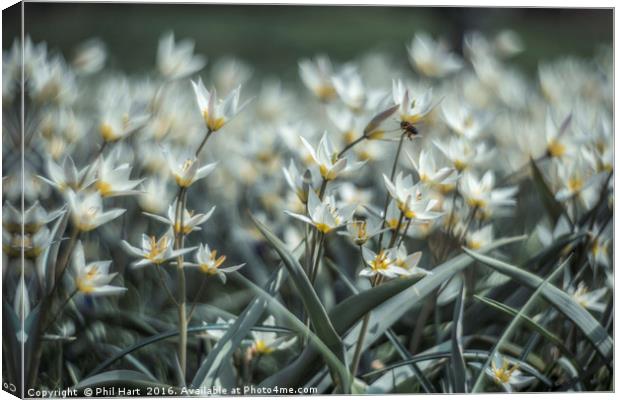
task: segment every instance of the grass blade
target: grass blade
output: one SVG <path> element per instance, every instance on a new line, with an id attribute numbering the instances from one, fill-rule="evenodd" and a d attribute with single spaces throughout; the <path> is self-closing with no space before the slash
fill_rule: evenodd
<path id="1" fill-rule="evenodd" d="M 574 323 L 584 334 L 593 345 L 599 354 L 607 361 L 611 360 L 613 348 L 613 341 L 606 331 L 590 313 L 578 304 L 575 301 L 571 296 L 553 285 L 549 284 L 544 287 L 542 291 L 543 297 Z M 496 270 L 510 277 L 531 288 L 537 288 L 542 284 L 543 279 L 531 273 L 514 266 L 467 249 L 465 250 L 471 257 Z"/>
<path id="2" fill-rule="evenodd" d="M 341 388 L 345 394 L 350 393 L 350 384 L 352 381 L 346 364 L 342 363 L 337 355 L 332 352 L 328 345 L 323 342 L 320 337 L 309 330 L 307 326 L 294 315 L 284 306 L 280 303 L 270 294 L 266 292 L 235 271 L 233 277 L 252 289 L 277 313 L 286 318 L 288 322 L 292 325 L 294 330 L 298 332 L 301 338 L 307 336 L 312 343 L 321 353 L 334 372 L 338 374 L 339 378 L 342 383 Z"/>
<path id="3" fill-rule="evenodd" d="M 530 157 L 530 165 L 532 172 L 532 176 L 534 184 L 540 196 L 542 202 L 546 210 L 552 221 L 552 226 L 554 226 L 559 218 L 565 211 L 563 205 L 556 200 L 554 195 L 540 170 L 537 165 L 535 160 Z"/>
<path id="4" fill-rule="evenodd" d="M 453 387 L 456 393 L 467 393 L 467 373 L 465 361 L 463 357 L 462 326 L 464 301 L 465 297 L 465 285 L 461 284 L 460 294 L 457 296 L 454 307 L 452 333 L 451 335 L 452 345 L 451 363 L 454 377 Z"/>
<path id="5" fill-rule="evenodd" d="M 338 357 L 342 363 L 346 365 L 345 351 L 341 338 L 335 330 L 329 317 L 318 296 L 306 274 L 296 258 L 288 251 L 285 244 L 269 231 L 267 227 L 250 214 L 251 219 L 263 235 L 280 256 L 299 294 L 310 319 L 316 331 L 317 335 Z"/>

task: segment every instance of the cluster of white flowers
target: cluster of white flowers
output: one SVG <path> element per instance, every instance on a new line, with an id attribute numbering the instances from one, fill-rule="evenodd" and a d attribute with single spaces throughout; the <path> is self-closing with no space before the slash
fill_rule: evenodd
<path id="1" fill-rule="evenodd" d="M 295 91 L 294 85 L 272 79 L 253 85 L 251 68 L 239 60 L 220 60 L 207 72 L 207 57 L 195 53 L 193 40 L 176 41 L 172 32 L 161 37 L 152 73 L 142 79 L 103 71 L 108 53 L 98 39 L 82 44 L 71 61 L 26 38 L 23 48 L 19 41 L 5 54 L 3 66 L 3 108 L 9 111 L 19 99 L 22 66 L 25 74 L 26 121 L 23 139 L 18 124 L 4 124 L 5 166 L 22 139 L 27 151 L 21 187 L 21 171 L 4 169 L 3 274 L 24 253 L 29 262 L 24 273 L 36 277 L 42 294 L 62 285 L 65 265 L 72 264 L 72 288 L 84 295 L 125 293 L 125 289 L 110 282 L 123 279 L 124 266 L 107 261 L 85 263 L 89 258 L 128 260 L 133 267 L 157 268 L 174 265 L 182 275 L 184 266 L 222 280 L 245 264 L 224 267 L 227 258 L 212 247 L 225 251 L 231 259 L 259 265 L 236 249 L 262 241 L 245 215 L 248 209 L 284 237 L 290 250 L 305 243 L 306 256 L 300 259 L 313 285 L 329 253 L 355 254 L 346 273 L 367 278 L 374 287 L 389 279 L 424 279 L 435 266 L 461 251 L 461 246 L 481 250 L 500 235 L 535 232 L 542 247 L 569 233 L 585 233 L 589 241 L 586 260 L 595 269 L 602 268 L 608 286 L 614 279 L 610 257 L 611 227 L 601 209 L 611 204 L 613 186 L 612 59 L 608 51 L 589 61 L 570 59 L 540 64 L 535 80 L 513 67 L 509 60 L 525 48 L 514 32 L 504 31 L 490 39 L 477 32 L 465 36 L 462 56 L 451 50 L 447 43 L 420 32 L 403 51 L 411 66 L 389 63 L 381 54 L 338 65 L 324 55 L 299 61 L 299 77 L 308 90 Z M 608 290 L 588 274 L 579 273 L 580 279 L 564 285 L 580 305 L 599 313 Z M 546 201 L 558 207 L 559 218 L 530 220 L 532 177 L 549 191 Z M 509 391 L 531 381 L 517 378 L 519 370 L 498 359 L 486 373 Z M 252 354 L 268 354 L 291 344 L 271 332 L 255 332 Z M 184 308 L 185 283 L 175 295 Z M 22 191 L 26 208 L 17 209 Z M 264 324 L 275 325 L 272 316 Z"/>

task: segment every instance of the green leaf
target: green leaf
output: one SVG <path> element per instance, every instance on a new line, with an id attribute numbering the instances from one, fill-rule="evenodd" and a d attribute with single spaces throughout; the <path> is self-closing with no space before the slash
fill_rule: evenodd
<path id="1" fill-rule="evenodd" d="M 465 295 L 465 284 L 461 285 L 460 293 L 457 297 L 454 306 L 452 331 L 451 335 L 452 347 L 451 363 L 454 377 L 453 387 L 456 393 L 467 393 L 467 373 L 465 361 L 463 357 L 462 326 L 463 310 Z"/>
<path id="2" fill-rule="evenodd" d="M 60 215 L 54 224 L 50 233 L 50 237 L 53 239 L 51 245 L 47 247 L 41 255 L 40 265 L 42 266 L 43 270 L 39 272 L 42 281 L 41 283 L 46 290 L 53 287 L 55 279 L 55 273 L 54 268 L 57 261 L 63 233 L 64 232 L 68 222 L 67 208 L 64 208 L 60 210 L 59 209 Z"/>
<path id="3" fill-rule="evenodd" d="M 569 257 L 543 281 L 539 284 L 534 292 L 527 301 L 521 308 L 505 330 L 493 348 L 486 360 L 479 373 L 472 390 L 474 393 L 482 389 L 482 383 L 486 375 L 485 371 L 489 366 L 497 353 L 503 350 L 502 349 L 505 342 L 506 344 L 510 338 L 522 321 L 522 317 L 527 315 L 537 302 L 539 296 L 547 286 L 562 270 L 568 263 Z"/>
<path id="4" fill-rule="evenodd" d="M 335 373 L 339 374 L 339 378 L 342 383 L 341 388 L 345 394 L 350 393 L 350 384 L 352 381 L 346 364 L 342 363 L 336 354 L 333 353 L 327 344 L 326 345 L 316 333 L 316 335 L 301 321 L 271 295 L 260 288 L 244 277 L 240 273 L 236 272 L 232 276 L 252 289 L 264 300 L 271 306 L 274 311 L 286 318 L 289 323 L 293 326 L 293 329 L 299 333 L 299 337 L 303 337 L 307 336 L 312 343 L 320 352 L 324 356 L 325 360 Z"/>
<path id="5" fill-rule="evenodd" d="M 434 351 L 430 352 L 425 352 L 419 355 L 413 356 L 410 360 L 398 362 L 377 370 L 369 372 L 362 377 L 368 379 L 377 375 L 384 375 L 395 369 L 412 364 L 420 363 L 421 365 L 430 361 L 432 361 L 451 358 L 452 354 L 452 351 Z M 528 363 L 515 357 L 505 356 L 507 360 L 514 364 L 518 364 L 523 371 L 535 377 L 549 387 L 553 386 L 552 382 L 538 371 L 535 367 Z M 462 357 L 466 360 L 486 360 L 489 356 L 490 352 L 483 350 L 465 350 Z M 438 346 L 442 347 L 446 346 Z"/>
<path id="6" fill-rule="evenodd" d="M 356 325 L 365 314 L 372 311 L 369 327 L 363 349 L 367 347 L 386 332 L 389 328 L 419 301 L 456 273 L 469 265 L 473 261 L 464 253 L 433 269 L 433 273 L 420 280 L 413 278 L 397 279 L 375 287 L 346 299 L 334 307 L 330 312 L 335 330 L 342 335 Z M 316 352 L 308 348 L 292 363 L 286 368 L 264 380 L 260 385 L 272 387 L 278 385 L 298 386 L 303 384 L 303 380 L 312 369 L 315 364 Z M 525 236 L 501 239 L 486 247 L 482 251 L 489 251 L 498 247 L 523 240 Z M 357 338 L 358 331 L 354 329 L 347 334 L 348 338 Z"/>
<path id="7" fill-rule="evenodd" d="M 542 292 L 543 297 L 574 323 L 585 335 L 602 357 L 607 361 L 611 359 L 613 348 L 613 341 L 609 336 L 606 331 L 590 313 L 574 301 L 573 297 L 551 284 L 545 286 Z M 514 266 L 470 250 L 464 250 L 473 258 L 533 289 L 539 287 L 543 281 L 540 277 Z"/>
<path id="8" fill-rule="evenodd" d="M 552 343 L 557 346 L 560 351 L 566 356 L 565 358 L 571 362 L 574 368 L 579 369 L 578 365 L 575 361 L 575 358 L 571 351 L 566 347 L 561 339 L 541 325 L 526 315 L 522 315 L 521 317 L 526 325 L 540 334 Z M 514 318 L 518 313 L 519 311 L 507 305 L 492 299 L 482 296 L 474 295 L 475 298 L 496 309 Z"/>
<path id="9" fill-rule="evenodd" d="M 140 372 L 152 380 L 156 380 L 155 376 L 151 373 L 147 367 L 135 357 L 128 353 L 125 355 L 125 359 L 134 367 Z M 117 353 L 122 350 L 122 349 L 117 346 L 109 344 L 102 344 L 101 347 L 104 351 Z"/>
<path id="10" fill-rule="evenodd" d="M 81 381 L 75 386 L 72 388 L 79 390 L 89 387 L 110 387 L 114 385 L 121 385 L 130 388 L 140 388 L 145 389 L 151 387 L 171 388 L 170 386 L 151 379 L 143 373 L 130 370 L 115 370 L 113 371 L 107 371 L 94 376 L 92 376 Z M 142 395 L 146 395 L 146 393 L 142 393 Z"/>
<path id="11" fill-rule="evenodd" d="M 152 336 L 141 341 L 131 346 L 120 351 L 97 366 L 89 375 L 90 376 L 96 375 L 114 363 L 135 351 L 152 344 L 171 338 L 179 335 L 179 330 L 177 329 Z M 188 333 L 197 333 L 212 330 L 225 330 L 229 331 L 235 324 L 211 324 L 204 326 L 188 327 Z M 282 327 L 266 326 L 253 326 L 248 331 L 260 331 L 273 332 L 288 333 L 291 331 Z"/>
<path id="12" fill-rule="evenodd" d="M 398 339 L 395 333 L 391 329 L 387 329 L 386 336 L 403 360 L 411 359 L 412 356 L 402 343 Z M 340 268 L 338 268 L 330 258 L 326 258 L 326 265 L 336 273 L 354 295 L 358 294 L 360 292 L 357 288 Z M 437 392 L 431 382 L 427 380 L 423 373 L 418 369 L 417 365 L 414 363 L 410 365 L 413 374 L 417 376 L 424 391 L 428 393 L 432 393 Z"/>
<path id="13" fill-rule="evenodd" d="M 383 302 L 372 312 L 368 331 L 364 345 L 364 349 L 371 345 L 390 327 L 422 299 L 433 292 L 438 287 L 449 280 L 453 275 L 463 270 L 470 265 L 472 261 L 470 257 L 465 254 L 461 254 L 432 269 L 432 274 L 428 275 L 412 286 L 397 295 L 393 296 L 387 301 Z M 490 251 L 501 246 L 524 240 L 525 236 L 507 238 L 498 240 L 481 250 L 485 252 Z M 351 303 L 350 306 L 353 310 L 343 309 L 348 299 L 340 304 L 341 308 L 335 307 L 333 311 L 335 313 L 340 310 L 337 315 L 346 315 L 355 316 L 359 307 L 354 303 L 357 301 L 350 298 Z M 344 321 L 343 317 L 338 319 Z"/>
<path id="14" fill-rule="evenodd" d="M 248 335 L 252 328 L 260 319 L 267 305 L 266 301 L 257 297 L 246 307 L 226 333 L 216 344 L 198 370 L 193 378 L 191 386 L 195 388 L 202 387 L 212 387 L 225 360 L 228 360 L 233 352 L 238 348 L 242 340 Z M 272 276 L 267 284 L 269 293 L 273 295 L 277 292 L 283 280 L 285 270 L 279 268 Z"/>
<path id="15" fill-rule="evenodd" d="M 296 258 L 288 251 L 285 244 L 269 231 L 267 227 L 250 214 L 251 219 L 263 235 L 280 256 L 299 294 L 317 335 L 331 350 L 339 359 L 346 366 L 345 350 L 341 339 L 328 316 L 326 311 L 306 274 Z"/>
<path id="16" fill-rule="evenodd" d="M 547 211 L 547 212 L 550 217 L 552 222 L 552 226 L 554 226 L 561 215 L 565 212 L 563 205 L 556 200 L 554 195 L 540 170 L 537 165 L 535 160 L 530 157 L 530 165 L 532 172 L 532 177 L 536 188 L 540 196 L 542 202 Z"/>

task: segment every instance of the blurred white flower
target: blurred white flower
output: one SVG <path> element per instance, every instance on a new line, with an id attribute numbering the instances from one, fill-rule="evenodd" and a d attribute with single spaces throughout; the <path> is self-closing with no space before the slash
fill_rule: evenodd
<path id="1" fill-rule="evenodd" d="M 195 182 L 206 177 L 214 170 L 217 165 L 217 162 L 211 163 L 203 166 L 199 166 L 199 161 L 193 154 L 185 153 L 181 153 L 178 155 L 172 155 L 168 149 L 164 147 L 163 152 L 167 162 L 169 170 L 179 187 L 186 188 L 190 186 Z"/>
<path id="2" fill-rule="evenodd" d="M 572 296 L 575 301 L 584 308 L 590 310 L 599 312 L 603 312 L 605 308 L 605 303 L 601 302 L 602 297 L 606 294 L 608 289 L 605 287 L 597 289 L 590 291 L 584 282 L 580 282 L 576 288 L 569 288 L 569 292 Z"/>
<path id="3" fill-rule="evenodd" d="M 449 52 L 445 45 L 432 39 L 432 37 L 425 33 L 418 33 L 413 37 L 410 47 L 407 48 L 412 65 L 421 73 L 432 78 L 441 78 L 453 73 L 461 69 L 463 64 L 460 58 L 456 55 Z"/>
<path id="4" fill-rule="evenodd" d="M 422 257 L 422 253 L 423 252 L 419 251 L 409 254 L 403 242 L 399 246 L 391 249 L 391 258 L 394 260 L 393 263 L 406 271 L 406 276 L 424 276 L 433 273 L 425 269 L 418 267 L 420 261 Z"/>
<path id="5" fill-rule="evenodd" d="M 240 60 L 233 58 L 225 57 L 217 60 L 212 69 L 212 79 L 218 91 L 223 94 L 228 94 L 234 89 L 246 83 L 251 76 L 252 72 L 250 66 Z"/>
<path id="6" fill-rule="evenodd" d="M 226 274 L 233 272 L 243 267 L 246 263 L 224 268 L 221 267 L 227 257 L 223 255 L 217 256 L 217 250 L 211 250 L 207 243 L 203 244 L 200 244 L 195 254 L 194 258 L 195 262 L 186 262 L 187 266 L 199 267 L 200 271 L 208 275 L 212 276 L 216 275 L 220 279 L 222 283 L 226 283 Z"/>
<path id="7" fill-rule="evenodd" d="M 600 227 L 596 225 L 593 228 L 593 232 L 598 232 L 597 234 L 591 233 L 594 236 L 589 247 L 589 255 L 590 261 L 593 267 L 600 265 L 606 268 L 610 268 L 612 265 L 610 258 L 609 251 L 610 245 L 613 241 L 613 236 L 611 230 L 609 229 L 600 232 Z"/>
<path id="8" fill-rule="evenodd" d="M 188 253 L 197 248 L 193 247 L 174 250 L 174 235 L 170 229 L 165 234 L 158 239 L 154 236 L 142 235 L 142 239 L 141 248 L 134 247 L 124 240 L 121 243 L 124 249 L 131 255 L 140 259 L 131 263 L 132 267 L 142 267 L 150 265 L 159 265 L 167 261 Z"/>
<path id="9" fill-rule="evenodd" d="M 326 132 L 325 132 L 320 140 L 316 150 L 312 147 L 305 138 L 300 136 L 301 141 L 309 153 L 315 163 L 318 165 L 320 173 L 324 180 L 328 181 L 336 179 L 339 175 L 359 169 L 365 162 L 352 162 L 345 157 L 338 157 L 338 152 L 334 149 L 333 145 Z"/>
<path id="10" fill-rule="evenodd" d="M 109 295 L 124 293 L 127 289 L 123 287 L 108 285 L 118 273 L 109 273 L 109 268 L 112 261 L 97 261 L 86 264 L 82 242 L 79 240 L 72 255 L 72 264 L 76 288 L 80 293 L 92 296 Z"/>
<path id="11" fill-rule="evenodd" d="M 468 229 L 465 239 L 465 244 L 468 248 L 473 250 L 477 250 L 490 244 L 493 240 L 493 225 L 488 225 L 482 228 L 471 232 Z M 459 233 L 467 227 L 459 225 L 455 228 L 455 232 Z"/>
<path id="12" fill-rule="evenodd" d="M 381 250 L 378 254 L 374 252 L 366 247 L 362 247 L 362 252 L 364 260 L 368 266 L 360 271 L 359 275 L 365 277 L 373 277 L 377 274 L 389 279 L 399 276 L 408 275 L 408 271 L 405 269 L 395 264 L 395 261 L 392 257 L 394 252 L 383 250 Z"/>
<path id="13" fill-rule="evenodd" d="M 46 170 L 48 177 L 39 176 L 40 179 L 52 186 L 62 193 L 69 189 L 71 190 L 78 191 L 90 186 L 95 180 L 95 170 L 89 167 L 86 167 L 79 172 L 73 160 L 70 156 L 66 156 L 61 167 L 58 165 L 49 157 L 46 163 Z"/>
<path id="14" fill-rule="evenodd" d="M 343 103 L 353 111 L 356 112 L 361 111 L 365 104 L 366 98 L 366 91 L 361 77 L 355 65 L 347 65 L 337 74 L 332 78 L 333 86 Z"/>
<path id="15" fill-rule="evenodd" d="M 433 144 L 450 160 L 457 171 L 462 172 L 468 169 L 473 165 L 482 163 L 493 156 L 493 151 L 489 150 L 485 143 L 480 143 L 474 146 L 464 137 L 452 137 L 447 141 L 433 141 Z"/>
<path id="16" fill-rule="evenodd" d="M 160 213 L 166 210 L 170 202 L 170 198 L 171 196 L 166 179 L 156 176 L 154 176 L 149 178 L 141 185 L 138 200 L 140 207 L 145 211 L 151 213 Z"/>
<path id="17" fill-rule="evenodd" d="M 99 39 L 91 39 L 79 45 L 71 62 L 73 67 L 77 73 L 84 75 L 94 74 L 102 69 L 105 63 L 107 56 L 106 48 L 103 42 Z"/>
<path id="18" fill-rule="evenodd" d="M 208 129 L 213 132 L 218 131 L 247 105 L 249 101 L 245 102 L 239 106 L 239 101 L 241 84 L 223 99 L 218 98 L 215 88 L 210 93 L 205 87 L 200 77 L 198 82 L 191 81 L 197 103 L 205 123 Z"/>
<path id="19" fill-rule="evenodd" d="M 140 109 L 139 105 L 133 101 L 127 82 L 122 81 L 115 83 L 111 83 L 105 86 L 101 98 L 99 105 L 99 132 L 105 142 L 114 142 L 122 139 L 130 135 L 140 129 L 147 123 L 149 116 L 145 110 Z"/>
<path id="20" fill-rule="evenodd" d="M 439 212 L 432 211 L 438 201 L 434 199 L 428 200 L 421 189 L 419 183 L 414 185 L 411 175 L 404 177 L 400 171 L 393 182 L 384 174 L 383 176 L 386 187 L 391 196 L 396 202 L 398 208 L 406 218 L 416 221 L 423 221 L 436 219 L 443 214 Z"/>
<path id="21" fill-rule="evenodd" d="M 313 60 L 303 60 L 299 62 L 299 72 L 302 80 L 306 87 L 312 91 L 320 100 L 325 102 L 331 100 L 336 97 L 337 93 L 332 80 L 332 66 L 331 62 L 327 56 L 320 55 Z"/>
<path id="22" fill-rule="evenodd" d="M 333 198 L 327 196 L 322 202 L 318 197 L 315 192 L 311 190 L 308 197 L 308 211 L 309 217 L 307 216 L 287 211 L 284 212 L 291 216 L 315 227 L 321 233 L 326 234 L 346 224 L 351 218 L 355 211 L 356 205 L 350 205 L 337 209 Z"/>
<path id="23" fill-rule="evenodd" d="M 275 332 L 256 331 L 252 331 L 253 341 L 251 348 L 251 352 L 258 355 L 267 355 L 273 353 L 274 351 L 281 350 L 288 348 L 294 344 L 296 340 L 295 336 L 289 339 L 285 336 L 278 337 Z M 275 326 L 275 318 L 271 315 L 263 321 L 262 325 L 266 327 Z"/>
<path id="24" fill-rule="evenodd" d="M 174 229 L 175 234 L 184 233 L 182 234 L 187 235 L 191 232 L 201 230 L 200 225 L 204 224 L 212 215 L 215 210 L 215 206 L 212 207 L 206 214 L 190 212 L 184 207 L 182 211 L 183 215 L 183 224 L 181 228 L 181 221 L 176 221 L 177 199 L 175 199 L 173 203 L 168 207 L 167 213 L 167 217 L 164 217 L 146 212 L 142 213 L 152 218 L 169 226 Z"/>
<path id="25" fill-rule="evenodd" d="M 267 81 L 262 84 L 261 89 L 256 102 L 257 114 L 262 118 L 269 121 L 273 121 L 285 116 L 290 111 L 292 95 L 284 90 L 280 81 Z"/>
<path id="26" fill-rule="evenodd" d="M 567 133 L 568 129 L 568 125 L 570 122 L 570 116 L 565 119 L 561 125 L 557 124 L 550 111 L 548 110 L 545 121 L 545 135 L 547 143 L 547 153 L 550 157 L 559 158 L 566 156 L 573 155 L 576 151 L 574 144 L 570 142 L 570 138 Z"/>
<path id="27" fill-rule="evenodd" d="M 22 227 L 26 233 L 35 233 L 45 225 L 59 217 L 64 211 L 61 209 L 49 212 L 43 208 L 38 200 L 25 210 L 23 214 L 10 203 L 7 200 L 2 208 L 2 224 L 3 228 L 11 232 L 21 231 Z"/>
<path id="28" fill-rule="evenodd" d="M 294 161 L 291 159 L 288 168 L 282 168 L 286 181 L 289 186 L 297 196 L 301 202 L 305 204 L 308 198 L 308 191 L 312 189 L 315 185 L 317 179 L 313 179 L 313 175 L 309 169 L 302 175 L 295 165 Z"/>
<path id="29" fill-rule="evenodd" d="M 34 63 L 32 73 L 27 83 L 32 97 L 35 101 L 42 103 L 47 102 L 66 105 L 72 103 L 77 96 L 77 87 L 73 71 L 67 66 L 64 60 L 59 55 L 49 60 L 41 59 Z"/>
<path id="30" fill-rule="evenodd" d="M 491 120 L 487 117 L 480 113 L 475 112 L 467 106 L 463 105 L 462 101 L 457 101 L 453 99 L 452 101 L 444 101 L 441 106 L 442 116 L 444 120 L 451 130 L 459 135 L 465 136 L 468 140 L 474 140 L 478 138 Z"/>
<path id="31" fill-rule="evenodd" d="M 524 47 L 522 40 L 516 32 L 511 30 L 506 29 L 499 32 L 495 37 L 493 43 L 497 51 L 501 56 L 506 57 L 511 57 L 523 51 Z"/>
<path id="32" fill-rule="evenodd" d="M 433 93 L 432 89 L 428 89 L 418 95 L 416 95 L 408 88 L 405 85 L 401 80 L 393 80 L 392 85 L 392 93 L 394 104 L 399 104 L 399 117 L 401 122 L 406 122 L 412 124 L 422 121 L 432 110 L 434 106 L 432 101 Z"/>
<path id="33" fill-rule="evenodd" d="M 95 187 L 103 197 L 110 197 L 131 195 L 135 195 L 141 193 L 133 189 L 144 180 L 143 179 L 133 180 L 129 178 L 132 168 L 128 163 L 126 163 L 116 166 L 117 157 L 114 154 L 108 157 L 100 157 L 96 163 L 96 176 Z"/>
<path id="34" fill-rule="evenodd" d="M 66 194 L 73 224 L 80 231 L 85 232 L 90 231 L 116 218 L 127 210 L 118 208 L 105 211 L 103 209 L 102 199 L 98 192 L 85 193 L 81 192 L 75 193 L 70 189 Z"/>
<path id="35" fill-rule="evenodd" d="M 596 182 L 598 177 L 585 161 L 583 155 L 579 154 L 571 158 L 556 162 L 557 174 L 557 183 L 559 188 L 556 193 L 555 196 L 558 201 L 565 201 L 581 195 L 585 190 Z"/>
<path id="36" fill-rule="evenodd" d="M 381 221 L 377 221 L 372 218 L 369 218 L 364 220 L 356 219 L 346 225 L 346 231 L 337 232 L 340 234 L 348 237 L 358 246 L 362 246 L 370 239 L 385 230 L 382 227 Z"/>
<path id="37" fill-rule="evenodd" d="M 490 211 L 497 207 L 508 206 L 512 206 L 516 204 L 516 200 L 513 198 L 518 191 L 518 187 L 512 187 L 497 189 L 494 188 L 495 184 L 495 175 L 493 171 L 489 170 L 479 179 L 473 172 L 467 171 L 462 175 L 459 181 L 459 190 L 466 202 L 470 207 L 475 208 L 485 213 Z"/>
<path id="38" fill-rule="evenodd" d="M 185 39 L 175 43 L 174 34 L 171 31 L 160 38 L 157 53 L 157 67 L 159 72 L 164 78 L 172 80 L 186 77 L 202 69 L 206 64 L 207 60 L 204 56 L 198 55 L 194 55 L 194 41 L 190 39 Z"/>
<path id="39" fill-rule="evenodd" d="M 428 151 L 423 149 L 420 152 L 417 160 L 412 157 L 408 152 L 406 153 L 415 170 L 418 174 L 420 182 L 431 187 L 442 185 L 454 184 L 456 180 L 457 176 L 455 169 L 447 167 L 438 168 L 435 157 L 431 150 Z"/>
<path id="40" fill-rule="evenodd" d="M 494 382 L 502 386 L 503 389 L 508 393 L 528 385 L 534 381 L 535 377 L 527 377 L 522 375 L 517 363 L 510 366 L 509 361 L 496 352 L 490 366 L 486 368 L 484 372 L 495 381 Z"/>
<path id="41" fill-rule="evenodd" d="M 198 337 L 212 339 L 216 341 L 220 340 L 227 332 L 228 328 L 235 322 L 235 318 L 231 318 L 227 320 L 219 316 L 218 316 L 215 322 L 216 325 L 223 325 L 222 329 L 205 329 L 205 331 L 196 335 Z M 213 324 L 209 324 L 203 321 L 201 326 L 206 327 Z"/>

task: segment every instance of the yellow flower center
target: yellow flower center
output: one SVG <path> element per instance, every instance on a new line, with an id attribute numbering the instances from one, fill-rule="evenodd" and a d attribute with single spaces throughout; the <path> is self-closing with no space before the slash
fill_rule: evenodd
<path id="1" fill-rule="evenodd" d="M 116 141 L 119 138 L 110 124 L 106 123 L 102 123 L 99 128 L 100 132 L 100 133 L 105 141 L 108 142 Z"/>
<path id="2" fill-rule="evenodd" d="M 554 140 L 549 143 L 547 148 L 548 154 L 552 157 L 562 157 L 566 152 L 566 146 L 557 140 Z"/>
<path id="3" fill-rule="evenodd" d="M 366 136 L 371 140 L 377 140 L 381 139 L 385 136 L 385 132 L 382 130 L 375 130 L 370 133 Z"/>
<path id="4" fill-rule="evenodd" d="M 93 280 L 99 273 L 98 268 L 95 264 L 89 268 L 84 277 L 80 277 L 76 279 L 76 284 L 77 288 L 80 292 L 88 294 L 93 292 L 95 288 L 92 282 Z"/>
<path id="5" fill-rule="evenodd" d="M 316 223 L 315 226 L 317 230 L 325 234 L 329 233 L 332 229 L 328 224 L 322 223 Z"/>
<path id="6" fill-rule="evenodd" d="M 318 86 L 315 91 L 316 96 L 323 101 L 328 101 L 332 99 L 336 96 L 336 92 L 334 87 L 331 85 L 327 84 L 323 84 L 319 86 Z"/>
<path id="7" fill-rule="evenodd" d="M 256 353 L 261 354 L 268 354 L 273 353 L 274 349 L 267 345 L 264 340 L 256 340 L 254 344 L 254 349 Z"/>
<path id="8" fill-rule="evenodd" d="M 222 127 L 225 123 L 225 119 L 222 117 L 216 118 L 210 115 L 209 114 L 208 110 L 204 110 L 203 113 L 203 117 L 206 124 L 211 131 L 216 131 L 222 128 Z"/>
<path id="9" fill-rule="evenodd" d="M 343 139 L 346 144 L 348 144 L 352 143 L 355 139 L 356 135 L 354 131 L 350 130 L 343 133 Z"/>
<path id="10" fill-rule="evenodd" d="M 473 239 L 468 239 L 467 242 L 467 247 L 473 250 L 477 250 L 481 248 L 482 247 L 482 243 L 480 241 Z"/>
<path id="11" fill-rule="evenodd" d="M 456 170 L 460 172 L 461 172 L 467 168 L 467 164 L 463 161 L 458 159 L 455 159 L 453 163 Z"/>
<path id="12" fill-rule="evenodd" d="M 163 260 L 159 258 L 161 254 L 163 254 L 167 249 L 169 245 L 169 238 L 166 236 L 162 237 L 158 242 L 155 236 L 151 236 L 149 240 L 149 252 L 146 256 L 147 259 L 154 263 L 158 264 L 162 262 Z"/>
<path id="13" fill-rule="evenodd" d="M 213 250 L 210 254 L 210 262 L 208 263 L 200 264 L 200 269 L 205 273 L 209 275 L 214 275 L 218 272 L 218 268 L 224 263 L 227 257 L 223 255 L 217 258 L 217 251 Z"/>
<path id="14" fill-rule="evenodd" d="M 375 271 L 384 270 L 385 270 L 389 267 L 392 262 L 388 257 L 384 250 L 381 250 L 379 254 L 377 254 L 374 260 L 370 262 L 371 269 Z"/>
<path id="15" fill-rule="evenodd" d="M 573 177 L 568 180 L 568 188 L 569 188 L 571 192 L 575 193 L 580 192 L 583 187 L 583 180 L 579 178 Z"/>
<path id="16" fill-rule="evenodd" d="M 494 375 L 496 381 L 500 383 L 509 383 L 511 377 L 514 372 L 519 368 L 516 364 L 509 368 L 508 361 L 504 359 L 502 366 L 498 368 L 494 362 L 492 366 L 492 371 Z"/>
<path id="17" fill-rule="evenodd" d="M 91 207 L 82 214 L 77 216 L 75 219 L 76 227 L 81 231 L 88 231 L 93 230 L 95 226 L 91 223 L 92 219 L 96 216 L 99 211 L 99 207 Z"/>
<path id="18" fill-rule="evenodd" d="M 100 192 L 101 196 L 105 197 L 110 195 L 112 192 L 112 185 L 104 181 L 100 180 L 96 182 L 96 189 Z"/>
<path id="19" fill-rule="evenodd" d="M 396 229 L 398 226 L 398 219 L 394 218 L 386 221 L 386 222 L 388 226 L 391 230 L 396 230 Z"/>
<path id="20" fill-rule="evenodd" d="M 411 219 L 415 219 L 416 215 L 415 211 L 411 210 L 406 202 L 398 201 L 397 202 L 397 203 L 399 210 L 403 213 L 406 218 Z M 398 224 L 398 220 L 394 228 L 395 230 Z"/>
<path id="21" fill-rule="evenodd" d="M 487 204 L 486 201 L 480 198 L 469 198 L 467 199 L 467 203 L 470 207 L 474 208 L 483 209 L 485 208 Z"/>
<path id="22" fill-rule="evenodd" d="M 400 118 L 402 122 L 407 122 L 411 124 L 415 124 L 419 122 L 423 119 L 423 116 L 422 116 L 418 114 L 410 114 L 412 115 L 405 114 L 401 114 Z"/>

